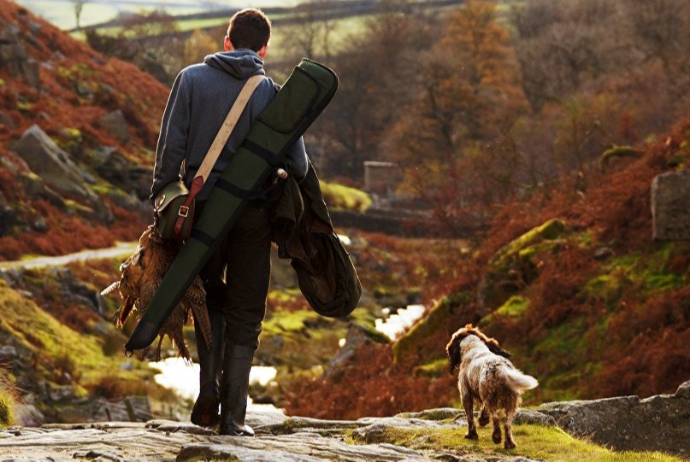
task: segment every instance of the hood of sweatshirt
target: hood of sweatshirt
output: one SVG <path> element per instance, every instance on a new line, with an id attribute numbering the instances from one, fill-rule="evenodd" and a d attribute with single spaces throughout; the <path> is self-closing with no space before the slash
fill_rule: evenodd
<path id="1" fill-rule="evenodd" d="M 244 80 L 254 75 L 266 75 L 263 66 L 263 61 L 256 52 L 248 49 L 240 49 L 228 52 L 220 52 L 205 57 L 204 63 L 214 68 L 219 69 L 227 73 L 240 80 Z"/>

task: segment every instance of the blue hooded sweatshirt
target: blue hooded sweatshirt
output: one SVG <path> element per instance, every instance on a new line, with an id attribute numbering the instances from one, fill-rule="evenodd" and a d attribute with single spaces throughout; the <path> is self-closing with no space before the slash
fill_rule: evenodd
<path id="1" fill-rule="evenodd" d="M 203 63 L 190 66 L 182 70 L 175 79 L 164 113 L 157 148 L 151 199 L 155 197 L 164 186 L 179 179 L 183 174 L 188 187 L 199 168 L 224 120 L 247 79 L 254 75 L 265 75 L 262 59 L 253 51 L 246 48 L 233 51 L 217 53 L 206 57 Z M 266 78 L 255 91 L 218 159 L 205 186 L 197 196 L 197 201 L 207 200 L 213 186 L 244 139 L 254 121 L 265 107 L 276 94 L 279 88 L 270 78 Z M 289 172 L 299 181 L 305 177 L 309 165 L 303 141 L 301 137 L 287 155 L 286 160 Z M 186 170 L 181 172 L 182 162 L 186 160 Z"/>

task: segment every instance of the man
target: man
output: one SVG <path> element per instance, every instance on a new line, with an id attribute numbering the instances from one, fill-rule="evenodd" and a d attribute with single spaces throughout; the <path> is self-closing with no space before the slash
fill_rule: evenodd
<path id="1" fill-rule="evenodd" d="M 206 348 L 201 332 L 195 327 L 196 338 L 200 367 L 200 392 L 192 412 L 191 422 L 205 426 L 214 426 L 220 421 L 219 434 L 253 436 L 253 430 L 244 423 L 246 410 L 249 374 L 265 311 L 270 274 L 271 227 L 269 205 L 249 206 L 201 272 L 207 294 L 207 305 L 212 325 L 213 343 L 210 349 Z M 263 60 L 267 53 L 271 31 L 270 21 L 259 9 L 245 9 L 232 16 L 224 42 L 224 51 L 205 58 L 204 63 L 191 66 L 181 71 L 175 80 L 164 114 L 158 145 L 151 198 L 155 197 L 165 185 L 178 179 L 181 169 L 188 186 L 200 166 L 214 138 L 246 80 L 253 75 L 264 75 Z M 277 86 L 267 77 L 255 91 L 222 152 L 205 186 L 197 196 L 196 215 L 200 214 L 213 186 L 242 142 L 256 118 L 277 92 Z M 308 161 L 301 138 L 287 156 L 287 170 L 299 180 L 307 174 Z"/>

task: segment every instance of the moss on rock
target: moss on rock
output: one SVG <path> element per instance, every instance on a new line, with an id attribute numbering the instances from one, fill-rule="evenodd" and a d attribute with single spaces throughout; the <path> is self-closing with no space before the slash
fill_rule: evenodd
<path id="1" fill-rule="evenodd" d="M 645 462 L 649 461 L 670 462 L 680 461 L 680 458 L 655 452 L 616 452 L 589 442 L 573 438 L 558 427 L 546 427 L 538 425 L 514 425 L 513 434 L 518 447 L 507 451 L 500 445 L 493 444 L 491 437 L 491 426 L 478 429 L 479 440 L 464 439 L 466 428 L 461 427 L 451 428 L 424 428 L 418 429 L 382 426 L 375 432 L 351 432 L 351 442 L 357 444 L 377 444 L 387 443 L 436 454 L 450 451 L 454 455 L 466 455 L 476 459 L 497 460 L 512 460 L 516 455 L 535 460 L 556 460 L 564 462 L 578 462 L 584 460 L 595 462 Z"/>
<path id="2" fill-rule="evenodd" d="M 414 370 L 414 374 L 417 376 L 428 377 L 434 378 L 443 376 L 448 374 L 449 368 L 449 364 L 447 358 L 440 358 L 416 367 Z"/>
<path id="3" fill-rule="evenodd" d="M 10 385 L 5 382 L 0 382 L 0 428 L 5 428 L 14 424 L 15 415 L 14 414 L 15 399 L 10 389 L 9 390 Z"/>
<path id="4" fill-rule="evenodd" d="M 350 187 L 339 184 L 325 182 L 321 181 L 321 187 L 324 198 L 329 207 L 335 210 L 350 210 L 363 213 L 373 204 L 371 197 L 366 192 Z"/>
<path id="5" fill-rule="evenodd" d="M 480 314 L 484 316 L 490 313 L 493 309 L 502 305 L 513 295 L 536 279 L 539 273 L 536 257 L 548 252 L 555 253 L 559 252 L 566 243 L 564 236 L 568 230 L 566 222 L 560 219 L 552 219 L 542 225 L 531 230 L 507 244 L 492 256 L 489 260 L 486 272 L 478 288 L 478 302 Z"/>
<path id="6" fill-rule="evenodd" d="M 471 319 L 463 319 L 463 316 L 458 316 L 470 300 L 471 294 L 468 290 L 458 293 L 449 295 L 440 300 L 433 308 L 392 345 L 395 362 L 405 361 L 411 356 L 416 356 L 422 353 L 428 353 L 437 357 L 442 356 L 442 349 L 432 352 L 426 351 L 428 340 L 438 336 L 440 332 L 448 332 L 449 338 L 453 326 L 464 321 L 471 322 Z"/>
<path id="7" fill-rule="evenodd" d="M 565 221 L 560 219 L 552 219 L 542 225 L 531 230 L 514 240 L 499 250 L 489 261 L 489 269 L 498 270 L 504 269 L 506 265 L 522 251 L 539 243 L 545 240 L 552 241 L 557 239 L 564 235 L 567 230 L 567 225 Z"/>

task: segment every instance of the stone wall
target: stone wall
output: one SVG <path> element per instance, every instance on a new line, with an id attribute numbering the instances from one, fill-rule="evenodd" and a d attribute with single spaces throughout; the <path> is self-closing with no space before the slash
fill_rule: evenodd
<path id="1" fill-rule="evenodd" d="M 668 173 L 657 176 L 653 181 L 652 188 L 653 235 L 655 240 L 690 240 L 690 170 Z"/>

